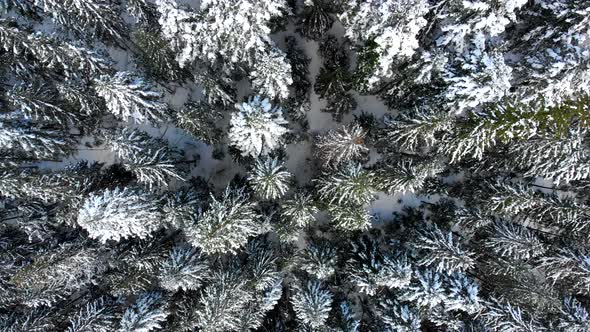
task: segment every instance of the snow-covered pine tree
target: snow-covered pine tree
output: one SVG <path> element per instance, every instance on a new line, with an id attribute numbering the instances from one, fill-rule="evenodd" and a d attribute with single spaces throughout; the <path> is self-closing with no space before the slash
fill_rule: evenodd
<path id="1" fill-rule="evenodd" d="M 350 258 L 347 262 L 345 274 L 349 280 L 360 292 L 371 296 L 376 294 L 380 288 L 399 289 L 404 289 L 408 287 L 412 279 L 413 274 L 412 267 L 403 255 L 397 258 L 395 258 L 383 253 L 379 248 L 379 243 L 373 239 L 367 238 L 362 238 L 351 243 Z"/>
<path id="2" fill-rule="evenodd" d="M 163 37 L 159 31 L 153 27 L 147 27 L 134 31 L 133 38 L 139 49 L 138 60 L 139 64 L 144 67 L 146 72 L 150 78 L 157 80 L 171 80 L 175 81 L 188 76 L 186 72 L 182 70 L 176 61 L 174 52 L 170 48 L 167 41 Z M 142 18 L 143 14 L 139 10 L 137 16 L 142 20 L 148 18 Z M 131 0 L 138 2 L 142 2 L 145 0 Z"/>
<path id="3" fill-rule="evenodd" d="M 280 217 L 274 228 L 278 236 L 281 241 L 294 242 L 298 241 L 301 231 L 305 228 L 311 227 L 316 220 L 316 216 L 319 212 L 319 209 L 314 201 L 312 196 L 304 192 L 295 192 L 293 196 L 283 201 L 279 210 L 278 214 Z"/>
<path id="4" fill-rule="evenodd" d="M 118 72 L 112 76 L 102 76 L 95 81 L 95 89 L 98 95 L 104 99 L 108 110 L 113 114 L 121 119 L 125 120 L 130 117 L 138 122 L 149 121 L 156 123 L 167 119 L 167 105 L 159 100 L 161 93 L 153 90 L 151 84 L 145 81 L 144 79 L 129 72 Z"/>
<path id="5" fill-rule="evenodd" d="M 305 0 L 303 10 L 301 14 L 301 19 L 298 30 L 305 37 L 314 40 L 320 40 L 330 29 L 334 21 L 333 17 L 331 15 L 333 12 L 333 5 L 330 0 Z"/>
<path id="6" fill-rule="evenodd" d="M 414 310 L 413 310 L 406 304 L 402 304 L 395 300 L 387 299 L 378 304 L 378 305 L 375 309 L 375 314 L 387 330 L 388 331 L 393 331 L 416 332 L 421 330 L 421 323 L 419 314 Z"/>
<path id="7" fill-rule="evenodd" d="M 231 115 L 229 137 L 231 144 L 236 146 L 242 153 L 242 155 L 256 157 L 269 154 L 273 150 L 279 147 L 282 142 L 282 136 L 289 130 L 283 126 L 288 122 L 282 117 L 282 109 L 272 105 L 268 99 L 262 99 L 259 95 L 251 98 L 246 102 L 235 106 L 239 110 Z"/>
<path id="8" fill-rule="evenodd" d="M 150 292 L 139 295 L 134 304 L 126 309 L 121 319 L 119 331 L 124 332 L 138 331 L 139 332 L 147 332 L 161 328 L 162 322 L 166 320 L 168 313 L 165 307 L 166 303 L 162 301 L 162 294 L 155 292 Z"/>
<path id="9" fill-rule="evenodd" d="M 169 255 L 168 259 L 162 262 L 160 268 L 159 278 L 161 287 L 167 290 L 174 292 L 180 290 L 198 290 L 208 275 L 208 266 L 197 250 L 185 245 L 178 245 L 171 249 Z"/>
<path id="10" fill-rule="evenodd" d="M 364 144 L 366 133 L 364 129 L 357 124 L 344 126 L 336 130 L 332 130 L 323 135 L 319 136 L 316 143 L 317 151 L 316 153 L 319 159 L 323 161 L 325 165 L 338 166 L 341 164 L 350 162 L 356 159 L 359 159 L 365 155 L 369 150 Z"/>
<path id="11" fill-rule="evenodd" d="M 375 198 L 374 193 L 374 173 L 365 169 L 359 164 L 353 164 L 351 163 L 342 167 L 336 172 L 332 174 L 325 172 L 323 177 L 316 180 L 319 189 L 318 189 L 321 199 L 329 203 L 361 205 L 369 203 Z"/>
<path id="12" fill-rule="evenodd" d="M 269 159 L 258 159 L 248 180 L 254 191 L 261 199 L 277 199 L 282 197 L 288 191 L 291 174 L 284 169 L 284 164 L 273 158 L 273 159 L 267 158 Z"/>
<path id="13" fill-rule="evenodd" d="M 70 318 L 70 323 L 66 332 L 81 332 L 90 330 L 92 331 L 105 332 L 113 329 L 114 318 L 112 305 L 102 297 L 86 304 L 86 306 Z"/>
<path id="14" fill-rule="evenodd" d="M 124 238 L 133 237 L 145 238 L 161 226 L 161 217 L 157 203 L 150 194 L 146 193 L 141 190 L 128 188 L 116 188 L 112 190 L 106 190 L 100 193 L 91 193 L 84 201 L 78 213 L 77 222 L 80 226 L 88 232 L 90 237 L 97 239 L 102 242 L 109 240 L 119 241 Z"/>
<path id="15" fill-rule="evenodd" d="M 425 231 L 416 241 L 415 247 L 425 251 L 419 263 L 421 265 L 433 267 L 439 272 L 445 272 L 449 274 L 457 271 L 462 272 L 472 269 L 475 264 L 474 253 L 462 248 L 458 240 L 454 239 L 452 232 L 444 232 L 435 226 L 432 230 Z"/>
<path id="16" fill-rule="evenodd" d="M 94 38 L 98 37 L 113 40 L 117 42 L 123 42 L 127 36 L 127 27 L 124 23 L 117 6 L 113 6 L 111 2 L 107 0 L 68 0 L 64 1 L 54 0 L 41 0 L 34 2 L 35 9 L 39 9 L 53 20 L 64 28 L 89 38 Z"/>
<path id="17" fill-rule="evenodd" d="M 370 88 L 380 81 L 391 77 L 394 63 L 402 62 L 413 55 L 419 46 L 419 32 L 425 28 L 428 22 L 424 17 L 429 11 L 429 3 L 424 0 L 398 1 L 383 0 L 371 1 L 361 1 L 351 0 L 344 2 L 344 12 L 338 16 L 345 28 L 346 36 L 361 47 L 368 47 L 373 56 L 360 58 L 365 61 L 356 65 L 360 68 L 364 66 L 370 68 L 367 73 L 358 78 L 361 86 Z"/>
<path id="18" fill-rule="evenodd" d="M 292 299 L 292 303 L 298 319 L 302 322 L 303 326 L 308 326 L 313 329 L 322 328 L 326 322 L 332 305 L 332 293 L 319 281 L 310 281 L 298 288 L 296 293 Z"/>
<path id="19" fill-rule="evenodd" d="M 328 243 L 324 241 L 317 243 L 310 243 L 300 254 L 301 269 L 318 279 L 325 280 L 332 276 L 335 272 L 338 259 L 336 249 Z"/>
<path id="20" fill-rule="evenodd" d="M 411 159 L 402 159 L 392 166 L 390 166 L 392 163 L 380 167 L 380 173 L 378 176 L 378 187 L 389 193 L 402 192 L 410 192 L 420 190 L 428 179 L 436 176 L 444 170 L 442 162 L 436 159 L 428 161 L 419 162 L 415 162 Z"/>
<path id="21" fill-rule="evenodd" d="M 72 138 L 60 131 L 56 131 L 44 130 L 25 121 L 12 121 L 8 118 L 7 121 L 0 121 L 0 148 L 2 151 L 1 163 L 7 165 L 28 162 L 58 160 L 69 155 L 73 152 L 71 148 L 74 142 Z"/>
<path id="22" fill-rule="evenodd" d="M 206 210 L 193 218 L 193 222 L 186 225 L 184 231 L 187 237 L 189 243 L 200 248 L 205 254 L 230 252 L 234 252 L 245 245 L 249 237 L 262 233 L 263 229 L 260 217 L 254 209 L 254 203 L 250 202 L 246 193 L 240 189 L 232 189 L 228 187 L 219 199 L 215 197 L 211 197 L 211 202 Z"/>
<path id="23" fill-rule="evenodd" d="M 373 217 L 367 209 L 361 206 L 352 204 L 340 205 L 342 204 L 329 204 L 327 208 L 331 220 L 331 224 L 343 231 L 349 231 L 366 230 L 371 224 Z"/>
<path id="24" fill-rule="evenodd" d="M 220 141 L 223 133 L 221 129 L 217 127 L 217 123 L 222 120 L 223 114 L 216 107 L 202 101 L 187 103 L 181 110 L 175 113 L 176 121 L 177 125 L 188 132 L 196 138 L 208 144 L 214 144 Z"/>
<path id="25" fill-rule="evenodd" d="M 240 68 L 249 70 L 253 85 L 261 92 L 271 97 L 287 98 L 288 93 L 287 87 L 292 83 L 290 66 L 284 54 L 269 37 L 271 18 L 282 16 L 287 4 L 283 1 L 249 0 L 239 0 L 223 1 L 213 0 L 202 2 L 197 11 L 179 5 L 176 0 L 157 0 L 160 16 L 159 20 L 163 34 L 177 54 L 177 60 L 181 67 L 189 67 L 198 62 L 203 62 L 223 68 L 223 72 Z"/>
<path id="26" fill-rule="evenodd" d="M 520 20 L 517 24 L 517 29 L 527 32 L 520 37 L 509 36 L 508 48 L 522 60 L 514 63 L 518 91 L 527 100 L 533 100 L 538 95 L 542 95 L 545 101 L 551 105 L 559 104 L 580 93 L 588 94 L 588 82 L 589 78 L 588 65 L 588 33 L 586 27 L 588 23 L 588 15 L 590 8 L 585 1 L 554 1 L 540 0 L 523 8 L 520 13 Z"/>
<path id="27" fill-rule="evenodd" d="M 256 67 L 251 71 L 250 76 L 252 83 L 252 87 L 261 95 L 268 96 L 273 99 L 286 99 L 289 94 L 289 87 L 293 82 L 290 65 L 286 60 L 286 54 L 278 49 L 273 49 L 268 53 L 262 54 L 258 56 Z"/>
<path id="28" fill-rule="evenodd" d="M 308 194 L 301 192 L 296 193 L 289 199 L 284 202 L 282 214 L 286 217 L 292 220 L 299 226 L 306 226 L 311 224 L 315 220 L 315 216 L 319 211 L 311 196 Z"/>
<path id="29" fill-rule="evenodd" d="M 153 138 L 146 133 L 137 129 L 131 130 L 125 128 L 106 134 L 107 144 L 115 154 L 125 169 L 133 174 L 136 178 L 138 183 L 142 184 L 151 189 L 166 187 L 171 180 L 183 180 L 180 170 L 176 166 L 176 161 L 179 157 L 180 153 L 171 149 L 165 140 Z"/>

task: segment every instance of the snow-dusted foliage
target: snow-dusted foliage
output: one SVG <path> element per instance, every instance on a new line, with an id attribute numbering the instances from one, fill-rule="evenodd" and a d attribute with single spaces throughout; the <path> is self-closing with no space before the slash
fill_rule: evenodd
<path id="1" fill-rule="evenodd" d="M 292 299 L 292 304 L 298 319 L 306 325 L 316 329 L 324 326 L 332 305 L 332 294 L 320 281 L 310 281 L 305 285 L 300 287 Z"/>
<path id="2" fill-rule="evenodd" d="M 286 98 L 288 94 L 288 86 L 292 83 L 291 68 L 284 54 L 269 37 L 271 18 L 282 16 L 286 9 L 286 3 L 282 1 L 250 0 L 210 1 L 201 1 L 199 10 L 193 11 L 174 0 L 158 0 L 159 21 L 163 34 L 170 42 L 172 47 L 177 53 L 177 60 L 183 68 L 202 62 L 225 68 L 229 70 L 242 67 L 248 68 L 255 88 L 261 93 L 273 97 Z"/>
<path id="3" fill-rule="evenodd" d="M 290 219 L 298 225 L 301 226 L 308 226 L 315 220 L 315 216 L 319 211 L 318 207 L 315 204 L 310 195 L 303 193 L 294 193 L 294 196 L 284 202 L 282 213 L 284 216 Z"/>
<path id="4" fill-rule="evenodd" d="M 564 331 L 581 332 L 590 329 L 590 317 L 586 308 L 577 300 L 571 296 L 567 296 L 563 302 L 562 315 L 558 327 Z"/>
<path id="5" fill-rule="evenodd" d="M 372 240 L 363 239 L 352 243 L 352 250 L 353 256 L 347 263 L 347 270 L 348 277 L 351 282 L 359 291 L 368 295 L 374 295 L 380 287 L 384 287 L 394 289 L 404 289 L 410 284 L 413 273 L 412 268 L 405 257 L 393 258 L 383 254 L 378 247 L 378 243 Z"/>
<path id="6" fill-rule="evenodd" d="M 305 0 L 304 3 L 303 15 L 299 29 L 299 30 L 304 37 L 319 41 L 328 31 L 331 27 L 334 21 L 333 17 L 330 14 L 339 3 L 332 3 L 332 1 L 320 0 Z"/>
<path id="7" fill-rule="evenodd" d="M 203 101 L 199 102 L 185 104 L 182 110 L 175 113 L 176 120 L 179 127 L 187 131 L 196 138 L 208 144 L 213 144 L 217 143 L 221 140 L 222 132 L 216 125 L 222 120 L 223 115 L 218 108 L 214 107 Z"/>
<path id="8" fill-rule="evenodd" d="M 98 95 L 104 99 L 108 110 L 113 114 L 121 119 L 126 120 L 130 117 L 138 122 L 151 121 L 156 122 L 164 120 L 166 117 L 167 105 L 159 100 L 161 93 L 152 89 L 151 85 L 141 78 L 129 72 L 118 72 L 112 76 L 102 76 L 95 81 L 95 89 Z"/>
<path id="9" fill-rule="evenodd" d="M 100 37 L 114 39 L 123 39 L 126 33 L 126 29 L 122 19 L 110 2 L 105 0 L 67 0 L 63 1 L 57 0 L 35 0 L 34 5 L 39 7 L 57 23 L 79 34 L 88 35 L 88 37 Z"/>
<path id="10" fill-rule="evenodd" d="M 360 320 L 356 318 L 352 309 L 349 303 L 345 302 L 341 302 L 339 308 L 337 319 L 335 319 L 333 323 L 331 321 L 331 326 L 330 331 L 347 332 L 358 332 L 360 329 Z"/>
<path id="11" fill-rule="evenodd" d="M 464 250 L 458 241 L 451 232 L 443 233 L 440 229 L 436 228 L 425 232 L 417 239 L 415 246 L 420 249 L 424 250 L 424 255 L 420 262 L 421 265 L 436 267 L 437 272 L 452 273 L 456 271 L 462 272 L 473 268 L 475 264 L 474 253 Z"/>
<path id="12" fill-rule="evenodd" d="M 329 215 L 331 218 L 331 223 L 337 228 L 344 231 L 351 231 L 366 230 L 370 225 L 373 217 L 367 209 L 362 206 L 354 205 L 345 205 L 329 204 L 327 208 Z"/>
<path id="13" fill-rule="evenodd" d="M 188 242 L 200 248 L 203 252 L 208 254 L 213 253 L 232 252 L 245 245 L 249 237 L 261 233 L 263 229 L 258 216 L 254 210 L 254 204 L 249 201 L 245 193 L 241 190 L 227 188 L 219 199 L 213 196 L 211 198 L 211 202 L 206 210 L 196 217 L 191 224 L 186 225 L 185 231 Z"/>
<path id="14" fill-rule="evenodd" d="M 24 159 L 41 159 L 39 160 L 58 158 L 62 156 L 66 156 L 70 154 L 72 141 L 69 137 L 62 137 L 59 132 L 45 131 L 40 130 L 34 127 L 26 126 L 21 127 L 9 122 L 0 122 L 0 149 L 6 151 L 10 151 L 13 156 L 18 156 Z"/>
<path id="15" fill-rule="evenodd" d="M 375 311 L 380 320 L 382 321 L 388 331 L 411 332 L 416 332 L 421 331 L 421 324 L 419 315 L 413 310 L 406 305 L 402 304 L 395 300 L 387 299 L 379 303 L 379 304 Z"/>
<path id="16" fill-rule="evenodd" d="M 372 42 L 376 45 L 371 50 L 376 56 L 374 70 L 367 83 L 371 86 L 383 79 L 390 78 L 393 74 L 394 64 L 412 56 L 419 45 L 419 33 L 427 24 L 427 20 L 423 17 L 428 13 L 429 7 L 428 1 L 422 0 L 405 0 L 401 1 L 391 0 L 373 0 L 367 1 L 349 0 L 344 2 L 345 10 L 339 17 L 346 30 L 346 36 L 356 42 L 363 43 Z"/>
<path id="17" fill-rule="evenodd" d="M 181 65 L 186 65 L 201 59 L 214 63 L 222 59 L 226 61 L 225 65 L 231 66 L 236 63 L 245 62 L 250 65 L 255 65 L 258 55 L 268 51 L 274 44 L 269 37 L 270 30 L 268 26 L 270 19 L 274 16 L 281 16 L 287 4 L 283 1 L 249 0 L 232 0 L 228 1 L 216 0 L 201 1 L 199 11 L 193 11 L 178 4 L 176 0 L 158 0 L 158 9 L 161 14 L 159 21 L 165 36 L 171 40 L 173 47 L 179 51 L 178 60 Z"/>
<path id="18" fill-rule="evenodd" d="M 395 118 L 388 118 L 384 120 L 387 127 L 387 138 L 393 141 L 399 150 L 406 150 L 420 152 L 432 148 L 440 139 L 437 134 L 449 129 L 453 123 L 452 119 L 447 113 L 441 112 L 436 112 L 430 109 L 418 109 L 409 114 L 401 114 Z"/>
<path id="19" fill-rule="evenodd" d="M 325 280 L 334 274 L 337 262 L 337 254 L 335 248 L 332 247 L 324 243 L 312 243 L 300 253 L 301 267 L 303 270 L 319 279 Z"/>
<path id="20" fill-rule="evenodd" d="M 252 296 L 244 290 L 244 281 L 240 280 L 234 271 L 221 271 L 215 278 L 215 282 L 205 288 L 202 292 L 199 298 L 198 310 L 196 312 L 197 326 L 201 329 L 207 331 L 218 331 L 235 330 L 240 324 L 240 313 L 244 305 L 248 303 Z"/>
<path id="21" fill-rule="evenodd" d="M 536 234 L 532 231 L 521 226 L 513 224 L 499 222 L 494 225 L 494 231 L 492 236 L 487 241 L 486 245 L 491 250 L 495 251 L 499 256 L 508 257 L 519 259 L 530 259 L 542 255 L 547 249 L 546 247 Z"/>
<path id="22" fill-rule="evenodd" d="M 519 61 L 516 65 L 516 70 L 522 75 L 518 80 L 523 83 L 519 90 L 526 99 L 533 99 L 536 94 L 541 94 L 548 104 L 559 104 L 580 93 L 589 94 L 588 83 L 590 79 L 590 73 L 588 69 L 588 62 L 590 58 L 589 48 L 588 15 L 590 7 L 586 1 L 551 1 L 541 0 L 535 2 L 535 6 L 528 7 L 525 13 L 526 17 L 537 17 L 539 21 L 530 23 L 527 21 L 520 24 L 528 28 L 526 33 L 513 41 L 515 49 L 521 54 L 524 61 Z"/>
<path id="23" fill-rule="evenodd" d="M 164 303 L 162 303 L 162 294 L 155 292 L 143 293 L 138 297 L 133 305 L 126 309 L 121 319 L 119 332 L 129 332 L 133 331 L 140 332 L 148 332 L 162 327 L 162 323 L 166 320 L 168 313 Z"/>
<path id="24" fill-rule="evenodd" d="M 378 177 L 378 186 L 388 193 L 403 192 L 414 192 L 422 189 L 427 179 L 435 177 L 444 170 L 444 166 L 442 162 L 436 159 L 426 162 L 414 162 L 410 160 L 403 159 L 392 165 L 384 165 Z"/>
<path id="25" fill-rule="evenodd" d="M 448 4 L 443 3 L 439 5 L 438 18 L 442 21 L 440 22 L 442 33 L 436 40 L 436 45 L 452 48 L 455 52 L 459 54 L 471 49 L 475 49 L 475 52 L 484 50 L 492 44 L 493 38 L 503 33 L 508 25 L 516 20 L 516 11 L 526 4 L 526 0 L 506 0 L 493 4 L 483 1 L 453 1 Z"/>
<path id="26" fill-rule="evenodd" d="M 257 157 L 261 155 L 266 155 L 281 145 L 282 141 L 281 137 L 289 130 L 283 126 L 288 123 L 283 117 L 281 107 L 273 107 L 268 99 L 263 99 L 259 96 L 255 96 L 247 102 L 236 105 L 238 111 L 233 113 L 230 122 L 231 127 L 229 133 L 229 137 L 231 144 L 237 147 L 242 153 L 242 155 L 247 156 Z"/>
<path id="27" fill-rule="evenodd" d="M 448 311 L 459 310 L 471 315 L 475 314 L 483 309 L 483 304 L 480 299 L 478 294 L 479 292 L 479 286 L 472 280 L 462 274 L 454 274 L 450 277 L 449 286 L 449 296 L 444 300 L 445 310 Z"/>
<path id="28" fill-rule="evenodd" d="M 161 287 L 169 291 L 188 290 L 196 290 L 202 285 L 208 273 L 208 267 L 206 263 L 200 255 L 198 251 L 188 246 L 175 246 L 169 253 L 168 259 L 163 262 L 160 266 L 160 271 L 158 277 Z"/>
<path id="29" fill-rule="evenodd" d="M 67 332 L 79 332 L 90 331 L 105 332 L 112 331 L 114 318 L 112 307 L 111 309 L 103 298 L 99 298 L 98 300 L 92 301 L 86 304 L 86 306 L 77 313 L 74 317 L 70 318 L 70 322 L 68 327 Z"/>
<path id="30" fill-rule="evenodd" d="M 250 76 L 252 80 L 252 87 L 261 95 L 269 96 L 272 100 L 273 98 L 286 99 L 289 94 L 289 87 L 293 82 L 291 71 L 291 67 L 288 62 L 285 61 L 285 54 L 281 51 L 277 49 L 273 49 L 269 54 L 261 54 L 257 60 L 257 64 L 253 71 L 251 71 Z"/>
<path id="31" fill-rule="evenodd" d="M 540 266 L 546 271 L 547 277 L 556 282 L 564 282 L 571 283 L 575 288 L 577 293 L 587 294 L 590 293 L 590 256 L 586 253 L 565 249 L 562 249 L 557 253 L 542 258 Z"/>
<path id="32" fill-rule="evenodd" d="M 316 154 L 320 160 L 323 160 L 326 165 L 330 165 L 337 166 L 343 163 L 346 163 L 363 156 L 369 150 L 364 144 L 366 133 L 358 124 L 348 126 L 344 126 L 337 130 L 332 130 L 325 134 L 318 137 L 316 144 L 317 150 Z"/>
<path id="33" fill-rule="evenodd" d="M 102 242 L 109 240 L 119 241 L 125 238 L 133 237 L 146 238 L 154 231 L 160 227 L 160 214 L 157 206 L 150 195 L 141 191 L 128 188 L 117 188 L 97 193 L 91 193 L 85 200 L 80 208 L 77 217 L 77 223 L 88 232 L 90 237 L 97 239 Z"/>
<path id="34" fill-rule="evenodd" d="M 444 81 L 449 85 L 445 97 L 449 101 L 449 105 L 454 112 L 460 113 L 466 110 L 473 109 L 485 103 L 496 102 L 500 101 L 508 92 L 511 87 L 512 69 L 506 65 L 502 54 L 496 53 L 489 54 L 485 53 L 475 56 L 471 56 L 460 63 L 459 70 L 455 71 L 448 71 L 443 77 Z M 469 74 L 464 74 L 466 70 Z"/>
<path id="35" fill-rule="evenodd" d="M 129 130 L 126 128 L 120 131 L 116 131 L 107 136 L 107 144 L 119 159 L 124 168 L 132 173 L 136 177 L 138 182 L 145 185 L 150 189 L 154 189 L 167 186 L 172 179 L 183 180 L 183 178 L 176 166 L 175 157 L 176 153 L 170 148 L 166 142 L 160 139 L 152 138 L 148 134 L 137 129 L 133 130 Z"/>
<path id="36" fill-rule="evenodd" d="M 319 187 L 318 191 L 322 199 L 330 203 L 362 205 L 371 202 L 374 198 L 374 194 L 373 183 L 374 175 L 371 171 L 363 169 L 360 164 L 348 164 L 335 173 L 325 176 L 317 180 Z"/>
<path id="37" fill-rule="evenodd" d="M 520 307 L 513 306 L 507 301 L 501 301 L 493 298 L 488 306 L 488 310 L 483 317 L 484 321 L 489 325 L 494 326 L 494 331 L 507 331 L 511 332 L 524 331 L 547 331 L 547 329 L 541 326 L 537 320 L 526 315 Z"/>
<path id="38" fill-rule="evenodd" d="M 249 175 L 248 180 L 256 193 L 263 199 L 276 199 L 281 197 L 289 190 L 289 181 L 292 175 L 284 169 L 284 165 L 276 159 L 269 159 L 259 159 L 255 165 L 251 175 Z"/>
<path id="39" fill-rule="evenodd" d="M 431 309 L 442 303 L 446 297 L 444 286 L 443 284 L 444 276 L 436 271 L 428 269 L 423 271 L 416 271 L 417 281 L 407 289 L 404 295 L 404 300 L 414 301 L 418 307 Z"/>

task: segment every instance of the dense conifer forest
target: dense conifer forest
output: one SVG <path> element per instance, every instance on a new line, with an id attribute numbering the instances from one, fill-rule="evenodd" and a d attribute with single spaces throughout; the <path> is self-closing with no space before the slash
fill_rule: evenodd
<path id="1" fill-rule="evenodd" d="M 588 332 L 590 327 L 590 0 L 0 0 L 0 332 L 198 332 L 250 331 L 363 332 Z"/>

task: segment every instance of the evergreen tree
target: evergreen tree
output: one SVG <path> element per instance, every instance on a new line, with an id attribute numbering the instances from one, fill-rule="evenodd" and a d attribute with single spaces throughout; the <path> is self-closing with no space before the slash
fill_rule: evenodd
<path id="1" fill-rule="evenodd" d="M 330 14 L 331 14 L 333 10 L 329 0 L 305 0 L 299 30 L 304 37 L 314 40 L 320 40 L 333 25 L 334 20 Z"/>
<path id="2" fill-rule="evenodd" d="M 207 275 L 208 266 L 196 250 L 187 246 L 176 246 L 170 250 L 168 259 L 163 262 L 160 267 L 159 279 L 161 287 L 169 291 L 188 290 L 195 290 L 199 289 Z"/>
<path id="3" fill-rule="evenodd" d="M 133 237 L 146 238 L 161 225 L 158 207 L 148 194 L 141 191 L 128 188 L 116 188 L 112 190 L 106 190 L 101 193 L 91 193 L 84 201 L 78 213 L 77 222 L 80 226 L 88 232 L 90 237 L 97 239 L 102 242 L 109 240 L 119 241 L 124 238 Z"/>
<path id="4" fill-rule="evenodd" d="M 254 85 L 258 88 L 261 93 L 265 93 L 272 97 L 286 98 L 288 92 L 285 88 L 292 83 L 290 68 L 283 52 L 278 49 L 269 37 L 270 30 L 269 24 L 272 17 L 282 16 L 287 4 L 282 1 L 251 0 L 245 1 L 240 0 L 224 1 L 211 0 L 203 2 L 197 12 L 182 7 L 172 0 L 158 0 L 158 8 L 160 15 L 159 22 L 162 28 L 162 33 L 170 42 L 177 55 L 177 60 L 181 67 L 190 66 L 197 62 L 204 62 L 213 65 L 217 65 L 220 59 L 224 62 L 219 64 L 227 69 L 248 68 Z"/>
<path id="5" fill-rule="evenodd" d="M 315 214 L 319 212 L 319 210 L 315 205 L 311 197 L 304 193 L 295 193 L 293 197 L 285 201 L 282 212 L 284 216 L 292 220 L 299 226 L 306 226 L 311 224 L 315 219 Z"/>
<path id="6" fill-rule="evenodd" d="M 372 70 L 364 76 L 362 84 L 372 87 L 379 81 L 391 77 L 393 64 L 401 61 L 405 58 L 411 57 L 419 46 L 418 34 L 428 23 L 424 17 L 428 12 L 428 2 L 423 0 L 405 1 L 397 1 L 382 0 L 365 2 L 353 0 L 344 2 L 345 10 L 339 17 L 346 30 L 346 36 L 356 43 L 370 47 L 374 57 L 364 57 L 363 60 L 367 63 L 362 63 L 358 66 L 366 65 Z"/>
<path id="7" fill-rule="evenodd" d="M 422 265 L 436 267 L 437 272 L 441 272 L 452 273 L 456 271 L 463 272 L 473 268 L 475 264 L 474 259 L 475 254 L 464 249 L 460 245 L 453 237 L 451 232 L 446 233 L 435 227 L 434 229 L 424 232 L 417 240 L 415 246 L 425 251 L 425 253 L 419 263 Z"/>
<path id="8" fill-rule="evenodd" d="M 286 55 L 281 51 L 277 49 L 273 49 L 269 54 L 261 54 L 258 59 L 259 63 L 250 74 L 253 88 L 261 95 L 265 95 L 274 98 L 286 99 L 289 94 L 289 87 L 293 82 L 291 72 L 291 67 L 289 63 L 285 61 Z"/>
<path id="9" fill-rule="evenodd" d="M 88 303 L 85 308 L 82 309 L 71 318 L 70 319 L 70 323 L 66 332 L 74 332 L 95 331 L 104 332 L 112 330 L 114 317 L 112 310 L 107 302 L 102 298 Z"/>
<path id="10" fill-rule="evenodd" d="M 266 155 L 281 144 L 281 136 L 285 134 L 288 130 L 282 126 L 288 122 L 283 118 L 281 108 L 272 106 L 268 99 L 263 99 L 259 96 L 252 98 L 246 103 L 236 105 L 238 112 L 232 114 L 232 117 L 230 122 L 231 126 L 229 137 L 232 144 L 239 148 L 244 156 L 248 156 L 257 157 L 261 155 Z"/>
<path id="11" fill-rule="evenodd" d="M 95 83 L 95 88 L 98 95 L 104 99 L 108 110 L 116 116 L 124 120 L 131 116 L 137 122 L 150 121 L 157 122 L 165 119 L 167 108 L 166 104 L 158 100 L 161 96 L 160 92 L 153 91 L 150 84 L 145 82 L 142 78 L 134 76 L 128 72 L 118 72 L 113 77 L 105 76 L 101 76 Z"/>
<path id="12" fill-rule="evenodd" d="M 73 0 L 60 1 L 54 0 L 35 1 L 35 5 L 52 18 L 57 23 L 82 35 L 86 35 L 89 38 L 99 37 L 121 41 L 126 37 L 126 28 L 120 15 L 110 1 L 106 0 L 93 0 L 89 1 Z"/>
<path id="13" fill-rule="evenodd" d="M 167 80 L 178 80 L 188 75 L 179 67 L 175 58 L 175 54 L 161 34 L 162 33 L 152 27 L 135 30 L 133 34 L 133 38 L 139 48 L 140 52 L 137 56 L 140 64 L 145 67 L 145 69 L 151 78 L 158 80 L 162 79 Z M 128 3 L 132 6 L 130 10 L 140 20 L 151 21 L 148 17 L 154 14 L 150 12 L 146 13 L 141 9 L 149 4 L 143 0 L 133 0 Z"/>
<path id="14" fill-rule="evenodd" d="M 306 285 L 300 288 L 292 299 L 292 303 L 298 319 L 304 324 L 313 328 L 319 328 L 323 327 L 328 317 L 328 313 L 330 312 L 332 303 L 332 295 L 329 290 L 326 289 L 320 281 L 309 281 Z"/>
<path id="15" fill-rule="evenodd" d="M 281 197 L 288 191 L 288 184 L 291 174 L 284 170 L 284 165 L 279 163 L 278 159 L 267 159 L 265 160 L 258 160 L 255 165 L 251 175 L 248 178 L 250 184 L 259 197 L 263 199 L 276 199 Z"/>
<path id="16" fill-rule="evenodd" d="M 171 179 L 183 180 L 182 175 L 175 165 L 175 160 L 179 154 L 169 147 L 167 143 L 160 139 L 156 139 L 151 137 L 147 134 L 138 130 L 130 130 L 124 129 L 107 135 L 107 143 L 120 160 L 124 168 L 133 174 L 139 183 L 146 185 L 150 189 L 167 186 Z"/>
<path id="17" fill-rule="evenodd" d="M 413 310 L 406 305 L 400 304 L 398 301 L 387 299 L 382 302 L 381 301 L 375 311 L 380 320 L 382 321 L 388 331 L 395 331 L 414 332 L 421 331 L 421 324 L 419 315 Z"/>
<path id="18" fill-rule="evenodd" d="M 162 294 L 155 292 L 141 294 L 133 305 L 126 309 L 120 323 L 120 331 L 135 331 L 148 332 L 161 327 L 160 323 L 165 320 L 168 314 L 165 308 L 162 307 L 161 300 Z"/>
<path id="19" fill-rule="evenodd" d="M 227 188 L 219 199 L 212 196 L 211 201 L 208 208 L 195 218 L 192 223 L 186 225 L 185 231 L 188 242 L 200 248 L 205 254 L 218 253 L 235 251 L 246 244 L 248 237 L 259 234 L 263 231 L 259 218 L 254 209 L 254 204 L 248 201 L 247 197 L 243 190 Z"/>
<path id="20" fill-rule="evenodd" d="M 311 243 L 300 253 L 301 269 L 319 279 L 324 280 L 333 275 L 335 271 L 337 262 L 337 254 L 335 249 L 328 244 L 323 242 L 321 243 Z"/>
<path id="21" fill-rule="evenodd" d="M 322 110 L 331 113 L 335 120 L 340 121 L 343 115 L 353 110 L 356 106 L 356 102 L 349 91 L 352 87 L 351 80 L 351 75 L 349 71 L 349 59 L 347 54 L 344 49 L 345 45 L 339 43 L 335 36 L 329 35 L 320 43 L 320 53 L 323 60 L 323 64 L 318 75 L 315 80 L 314 89 L 319 96 L 327 100 L 327 107 Z"/>
<path id="22" fill-rule="evenodd" d="M 380 287 L 395 289 L 404 289 L 409 286 L 412 279 L 413 272 L 405 257 L 401 256 L 397 259 L 384 254 L 378 247 L 378 243 L 372 239 L 361 238 L 360 240 L 352 243 L 351 257 L 347 263 L 347 271 L 348 277 L 351 282 L 359 291 L 368 295 L 375 295 Z"/>
<path id="23" fill-rule="evenodd" d="M 318 159 L 323 160 L 326 165 L 330 165 L 337 166 L 343 163 L 349 162 L 362 156 L 369 150 L 364 144 L 366 133 L 358 124 L 349 126 L 344 126 L 337 130 L 333 130 L 319 137 L 316 144 Z"/>
<path id="24" fill-rule="evenodd" d="M 208 144 L 214 144 L 220 142 L 222 135 L 222 131 L 216 126 L 217 122 L 221 121 L 223 115 L 220 111 L 204 102 L 192 102 L 185 105 L 181 111 L 175 113 L 176 121 L 179 127 L 185 130 L 195 137 Z"/>

